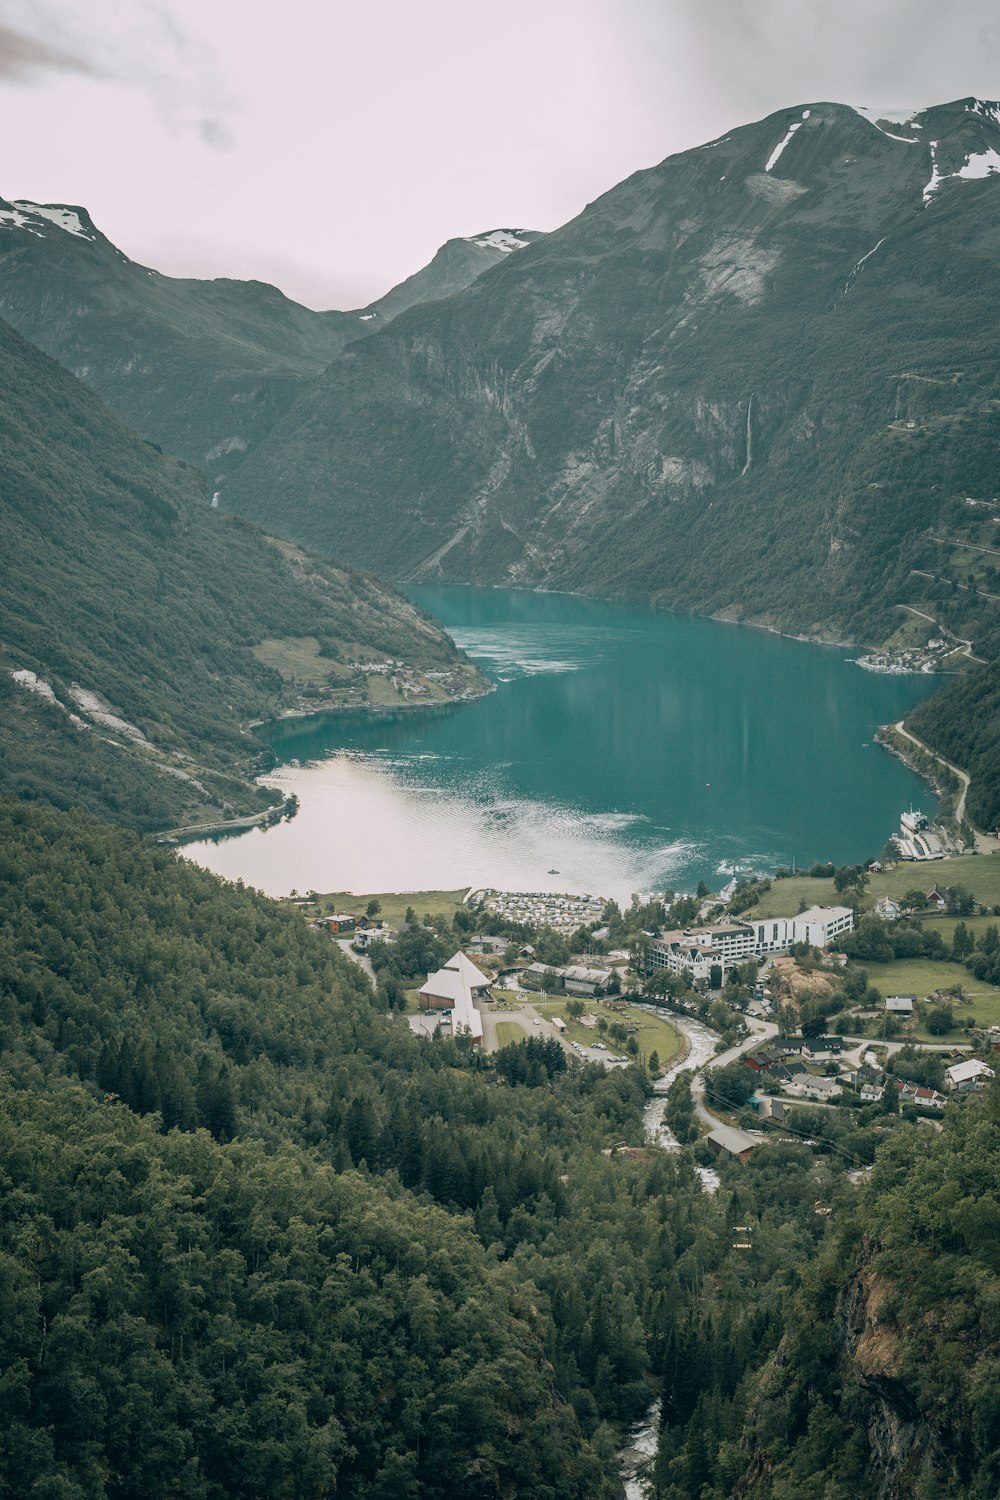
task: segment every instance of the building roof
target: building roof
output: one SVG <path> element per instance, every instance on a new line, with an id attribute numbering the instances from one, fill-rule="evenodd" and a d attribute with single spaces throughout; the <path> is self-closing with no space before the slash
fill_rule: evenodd
<path id="1" fill-rule="evenodd" d="M 583 966 L 569 966 L 561 971 L 564 980 L 589 983 L 599 986 L 604 986 L 610 981 L 611 975 L 610 970 L 591 968 Z"/>
<path id="2" fill-rule="evenodd" d="M 885 1000 L 885 1011 L 905 1014 L 909 1014 L 913 1012 L 915 996 L 888 996 Z"/>
<path id="3" fill-rule="evenodd" d="M 946 1071 L 946 1076 L 954 1085 L 970 1081 L 982 1076 L 994 1077 L 994 1070 L 979 1060 L 974 1058 L 962 1061 L 949 1067 Z"/>
<path id="4" fill-rule="evenodd" d="M 447 969 L 457 968 L 472 989 L 488 987 L 492 982 L 490 978 L 482 973 L 462 952 L 458 950 L 446 965 Z"/>
<path id="5" fill-rule="evenodd" d="M 835 906 L 829 907 L 813 906 L 800 913 L 793 919 L 797 922 L 826 924 L 849 916 L 853 918 L 853 909 L 843 906 Z"/>
<path id="6" fill-rule="evenodd" d="M 483 1036 L 482 1016 L 473 1004 L 472 991 L 489 986 L 490 980 L 459 950 L 443 968 L 430 975 L 419 993 L 450 1003 L 453 1035 L 468 1034 L 475 1040 L 481 1040 Z"/>
<path id="7" fill-rule="evenodd" d="M 831 1093 L 836 1089 L 839 1093 L 840 1087 L 838 1082 L 835 1078 L 825 1077 L 810 1077 L 803 1081 L 805 1085 L 813 1089 L 817 1089 L 821 1092 L 827 1093 Z"/>
<path id="8" fill-rule="evenodd" d="M 731 1154 L 738 1155 L 757 1146 L 759 1141 L 745 1132 L 731 1126 L 721 1125 L 707 1135 L 708 1141 L 719 1148 L 725 1150 Z"/>

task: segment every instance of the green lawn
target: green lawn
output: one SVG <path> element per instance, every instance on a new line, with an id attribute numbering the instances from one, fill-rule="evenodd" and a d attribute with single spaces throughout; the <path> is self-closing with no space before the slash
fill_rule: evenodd
<path id="1" fill-rule="evenodd" d="M 519 1023 L 510 1021 L 499 1021 L 496 1026 L 498 1047 L 503 1047 L 512 1043 L 517 1043 L 526 1039 L 526 1032 Z"/>
<path id="2" fill-rule="evenodd" d="M 879 899 L 887 895 L 897 898 L 914 889 L 929 890 L 933 884 L 959 885 L 970 891 L 981 904 L 990 907 L 1000 904 L 1000 855 L 964 855 L 952 859 L 923 863 L 902 863 L 892 870 L 871 876 L 865 895 L 865 906 L 870 907 Z M 840 905 L 841 898 L 834 888 L 832 879 L 813 879 L 806 875 L 775 881 L 753 913 L 764 917 L 796 914 L 802 901 L 807 905 Z"/>
<path id="3" fill-rule="evenodd" d="M 891 994 L 915 994 L 921 1001 L 937 988 L 946 989 L 961 983 L 967 993 L 1000 994 L 978 981 L 961 965 L 925 959 L 909 959 L 882 963 L 865 962 L 857 964 L 868 973 L 870 983 L 876 987 L 884 997 Z"/>
<path id="4" fill-rule="evenodd" d="M 998 925 L 999 919 L 991 914 L 961 918 L 942 916 L 921 916 L 920 921 L 926 931 L 937 931 L 947 945 L 951 944 L 955 927 L 960 920 L 964 922 L 969 931 L 978 939 L 989 925 Z"/>
<path id="5" fill-rule="evenodd" d="M 419 985 L 409 989 L 405 989 L 404 992 L 406 1002 L 405 1011 L 406 1014 L 418 1014 L 420 1009 L 419 1004 Z"/>
<path id="6" fill-rule="evenodd" d="M 310 905 L 302 908 L 308 916 L 331 915 L 340 912 L 363 914 L 369 901 L 376 898 L 380 903 L 382 918 L 392 927 L 399 927 L 404 920 L 407 908 L 411 907 L 420 919 L 427 913 L 435 916 L 442 913 L 451 920 L 454 914 L 463 904 L 466 888 L 455 890 L 424 890 L 406 893 L 376 893 L 356 894 L 341 891 L 318 895 Z"/>
<path id="7" fill-rule="evenodd" d="M 618 1019 L 638 1023 L 638 1029 L 635 1033 L 641 1056 L 646 1058 L 655 1050 L 662 1066 L 666 1066 L 677 1056 L 683 1045 L 683 1037 L 676 1027 L 665 1017 L 649 1014 L 631 1005 L 624 1013 L 609 1011 L 598 1002 L 591 1004 L 585 1001 L 586 1009 L 596 1015 L 605 1017 L 611 1025 Z M 590 1048 L 595 1040 L 606 1040 L 609 1051 L 628 1055 L 625 1046 L 602 1035 L 599 1030 L 582 1026 L 567 1014 L 567 998 L 539 996 L 536 1007 L 542 1015 L 560 1015 L 567 1023 L 566 1039 Z"/>

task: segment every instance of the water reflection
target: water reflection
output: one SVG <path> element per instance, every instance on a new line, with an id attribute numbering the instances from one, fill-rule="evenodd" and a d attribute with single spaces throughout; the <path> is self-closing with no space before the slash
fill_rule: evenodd
<path id="1" fill-rule="evenodd" d="M 632 890 L 693 884 L 736 862 L 763 867 L 830 857 L 839 863 L 878 853 L 909 801 L 932 810 L 933 802 L 916 778 L 871 744 L 877 724 L 898 718 L 934 687 L 926 678 L 878 677 L 858 670 L 839 649 L 806 645 L 757 631 L 564 596 L 466 589 L 415 591 L 419 604 L 437 614 L 498 684 L 496 692 L 471 704 L 438 710 L 283 721 L 263 732 L 281 764 L 269 780 L 301 801 L 294 822 L 217 845 L 189 845 L 187 854 L 224 875 L 238 876 L 275 894 L 298 890 L 448 889 L 485 884 L 514 888 L 594 891 L 627 900 Z"/>

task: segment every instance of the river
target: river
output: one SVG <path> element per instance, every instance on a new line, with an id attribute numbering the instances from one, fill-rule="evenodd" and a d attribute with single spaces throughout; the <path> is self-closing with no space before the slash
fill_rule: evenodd
<path id="1" fill-rule="evenodd" d="M 362 892 L 473 887 L 590 892 L 627 902 L 632 891 L 721 884 L 732 867 L 759 869 L 829 858 L 840 864 L 878 854 L 909 803 L 933 812 L 933 799 L 913 774 L 873 743 L 877 725 L 900 718 L 936 685 L 929 677 L 884 676 L 859 670 L 849 650 L 794 641 L 760 630 L 572 596 L 471 588 L 411 590 L 492 678 L 498 690 L 479 701 L 445 710 L 287 720 L 261 731 L 282 763 L 269 781 L 299 798 L 299 816 L 270 829 L 187 846 L 186 855 L 222 875 L 243 880 L 276 895 L 305 890 Z"/>

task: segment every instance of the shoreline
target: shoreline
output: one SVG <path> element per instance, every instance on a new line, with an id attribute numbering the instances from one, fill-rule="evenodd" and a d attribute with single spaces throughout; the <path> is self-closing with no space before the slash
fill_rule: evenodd
<path id="1" fill-rule="evenodd" d="M 298 810 L 298 800 L 293 794 L 282 799 L 281 803 L 256 814 L 244 815 L 238 818 L 160 831 L 152 836 L 156 843 L 177 846 L 190 842 L 196 842 L 216 836 L 238 836 L 256 827 L 268 827 L 295 816 Z"/>

